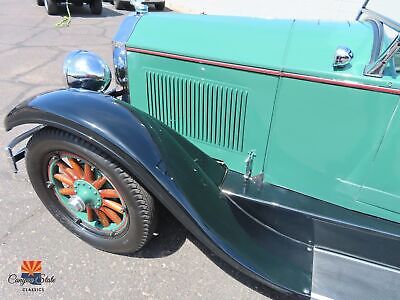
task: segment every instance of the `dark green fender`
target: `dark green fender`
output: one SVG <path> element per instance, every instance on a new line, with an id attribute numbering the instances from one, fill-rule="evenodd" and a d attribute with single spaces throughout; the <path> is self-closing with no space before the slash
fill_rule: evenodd
<path id="1" fill-rule="evenodd" d="M 156 119 L 110 96 L 93 92 L 73 90 L 59 90 L 35 97 L 20 104 L 8 114 L 5 120 L 5 129 L 9 130 L 18 125 L 28 123 L 37 123 L 62 129 L 73 133 L 92 143 L 110 155 L 134 175 L 186 227 L 212 251 L 248 275 L 287 294 L 294 294 L 308 297 L 311 290 L 312 264 L 313 250 L 307 243 L 287 236 L 256 220 L 228 196 L 219 190 L 227 171 L 225 165 L 207 156 L 197 148 Z"/>

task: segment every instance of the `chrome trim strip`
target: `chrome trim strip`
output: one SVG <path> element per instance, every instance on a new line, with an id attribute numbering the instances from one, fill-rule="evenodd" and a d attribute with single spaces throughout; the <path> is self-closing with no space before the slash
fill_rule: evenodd
<path id="1" fill-rule="evenodd" d="M 365 21 L 371 24 L 373 29 L 373 36 L 374 34 L 373 44 L 370 61 L 369 63 L 371 64 L 376 61 L 379 57 L 383 42 L 384 32 L 383 26 L 382 22 L 378 21 L 374 19 L 366 19 Z"/>
<path id="2" fill-rule="evenodd" d="M 321 83 L 340 86 L 386 93 L 400 95 L 400 90 L 398 89 L 389 88 L 359 83 L 358 82 L 344 81 L 319 77 L 288 72 L 262 68 L 257 67 L 253 67 L 229 63 L 185 56 L 168 53 L 137 48 L 127 47 L 127 51 L 157 56 L 197 63 L 215 66 L 244 71 L 258 73 L 268 75 L 295 79 Z"/>
<path id="3" fill-rule="evenodd" d="M 142 15 L 134 13 L 127 16 L 122 22 L 117 32 L 112 40 L 113 44 L 125 45 L 126 43 L 129 39 L 133 32 L 136 25 L 142 16 Z"/>
<path id="4" fill-rule="evenodd" d="M 394 54 L 400 50 L 400 32 L 399 34 L 392 42 L 385 51 L 380 56 L 374 63 L 367 65 L 364 71 L 365 76 L 377 77 L 379 78 L 383 77 L 383 74 L 386 67 L 389 61 L 393 58 Z"/>
<path id="5" fill-rule="evenodd" d="M 128 15 L 123 21 L 120 26 L 112 41 L 113 49 L 113 58 L 114 72 L 117 85 L 118 85 L 125 91 L 129 90 L 128 65 L 126 51 L 126 44 L 133 33 L 136 26 L 139 21 L 144 14 L 134 13 Z M 121 65 L 116 62 L 116 51 L 119 51 L 119 54 L 124 55 L 123 59 L 124 63 Z M 126 80 L 121 79 L 123 76 Z"/>
<path id="6" fill-rule="evenodd" d="M 392 19 L 372 10 L 366 8 L 368 0 L 364 2 L 361 10 L 357 17 L 358 21 L 364 13 L 367 19 L 371 19 L 382 23 L 386 25 L 392 29 L 398 32 L 397 36 L 392 42 L 386 50 L 378 57 L 373 60 L 371 59 L 370 63 L 365 67 L 364 71 L 364 75 L 368 76 L 381 78 L 382 77 L 387 64 L 391 60 L 393 56 L 400 48 L 400 23 Z M 377 55 L 374 52 L 373 55 Z"/>
<path id="7" fill-rule="evenodd" d="M 360 11 L 362 11 L 362 14 L 366 14 L 369 19 L 375 19 L 382 22 L 386 25 L 397 31 L 400 31 L 400 24 L 397 22 L 389 18 L 374 11 L 370 10 L 366 8 L 364 8 Z"/>

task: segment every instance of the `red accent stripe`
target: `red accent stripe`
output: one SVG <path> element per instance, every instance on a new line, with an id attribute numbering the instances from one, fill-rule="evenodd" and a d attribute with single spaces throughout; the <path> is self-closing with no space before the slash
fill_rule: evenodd
<path id="1" fill-rule="evenodd" d="M 174 59 L 191 62 L 209 65 L 223 67 L 231 69 L 239 70 L 269 75 L 295 79 L 308 81 L 340 86 L 353 88 L 373 91 L 393 94 L 400 95 L 400 90 L 396 89 L 376 86 L 359 83 L 355 82 L 330 79 L 313 76 L 287 72 L 268 69 L 241 65 L 210 60 L 191 57 L 168 53 L 137 48 L 127 47 L 126 50 L 132 52 L 164 57 Z"/>
<path id="2" fill-rule="evenodd" d="M 281 76 L 282 72 L 274 70 L 267 69 L 240 65 L 235 64 L 216 61 L 204 59 L 195 58 L 162 52 L 155 51 L 136 48 L 126 48 L 127 51 L 135 52 L 140 53 L 164 57 L 174 59 L 192 62 L 203 64 L 223 67 L 227 68 L 240 70 L 270 75 L 277 76 Z"/>

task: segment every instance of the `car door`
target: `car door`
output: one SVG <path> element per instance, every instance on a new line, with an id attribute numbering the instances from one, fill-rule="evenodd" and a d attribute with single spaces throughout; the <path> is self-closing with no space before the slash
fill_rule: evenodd
<path id="1" fill-rule="evenodd" d="M 368 170 L 377 152 L 388 125 L 396 109 L 399 96 L 381 91 L 382 79 L 367 77 L 363 75 L 365 64 L 370 60 L 373 37 L 373 31 L 369 23 L 342 23 L 298 22 L 293 30 L 293 35 L 287 51 L 287 59 L 280 83 L 274 111 L 270 138 L 265 165 L 266 180 L 270 183 L 288 188 L 313 197 L 352 209 L 369 213 L 369 208 L 367 204 L 356 201 Z M 353 51 L 354 58 L 348 67 L 333 69 L 333 55 L 338 45 L 345 45 Z"/>
<path id="2" fill-rule="evenodd" d="M 366 179 L 362 187 L 361 192 L 357 199 L 358 202 L 367 204 L 371 212 L 376 213 L 385 218 L 395 221 L 400 222 L 400 170 L 398 166 L 400 165 L 400 109 L 398 104 L 387 127 L 387 130 L 371 167 L 368 172 Z M 389 76 L 394 88 L 400 89 L 400 51 L 394 57 L 395 68 L 393 76 Z M 399 95 L 397 100 L 400 100 Z"/>

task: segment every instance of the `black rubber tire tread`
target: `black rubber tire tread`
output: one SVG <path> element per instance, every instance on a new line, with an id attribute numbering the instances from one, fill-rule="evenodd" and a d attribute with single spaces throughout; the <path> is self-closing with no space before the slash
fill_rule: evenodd
<path id="1" fill-rule="evenodd" d="M 44 0 L 36 0 L 38 6 L 44 6 Z"/>
<path id="2" fill-rule="evenodd" d="M 57 4 L 55 0 L 45 0 L 43 1 L 47 1 L 47 9 L 46 7 L 48 15 L 56 15 L 58 12 L 58 8 Z"/>
<path id="3" fill-rule="evenodd" d="M 120 10 L 124 9 L 125 7 L 125 3 L 121 0 L 114 0 L 113 3 L 114 1 L 114 5 L 115 9 Z"/>
<path id="4" fill-rule="evenodd" d="M 163 11 L 165 7 L 165 2 L 161 2 L 159 3 L 155 3 L 155 7 L 157 11 Z"/>
<path id="5" fill-rule="evenodd" d="M 92 0 L 90 3 L 90 10 L 92 14 L 97 15 L 101 15 L 102 11 L 102 0 Z"/>
<path id="6" fill-rule="evenodd" d="M 141 249 L 151 238 L 155 229 L 157 221 L 157 211 L 156 204 L 151 195 L 129 174 L 125 171 L 106 154 L 91 144 L 72 134 L 58 129 L 46 127 L 32 136 L 27 145 L 26 160 L 26 165 L 29 177 L 34 188 L 39 197 L 46 207 L 58 221 L 74 234 L 80 238 L 98 249 L 113 253 L 124 254 L 131 254 Z M 74 153 L 89 161 L 94 161 L 97 166 L 100 164 L 107 169 L 100 168 L 109 177 L 117 189 L 122 195 L 128 208 L 129 216 L 129 224 L 125 234 L 120 237 L 101 236 L 90 231 L 77 224 L 60 210 L 59 206 L 63 207 L 52 190 L 46 187 L 46 182 L 47 174 L 44 174 L 43 164 L 46 162 L 45 167 L 47 168 L 48 157 L 42 156 L 46 152 L 50 154 L 53 151 L 62 151 Z M 124 188 L 119 189 L 117 185 Z M 56 149 L 48 149 L 52 147 Z"/>

